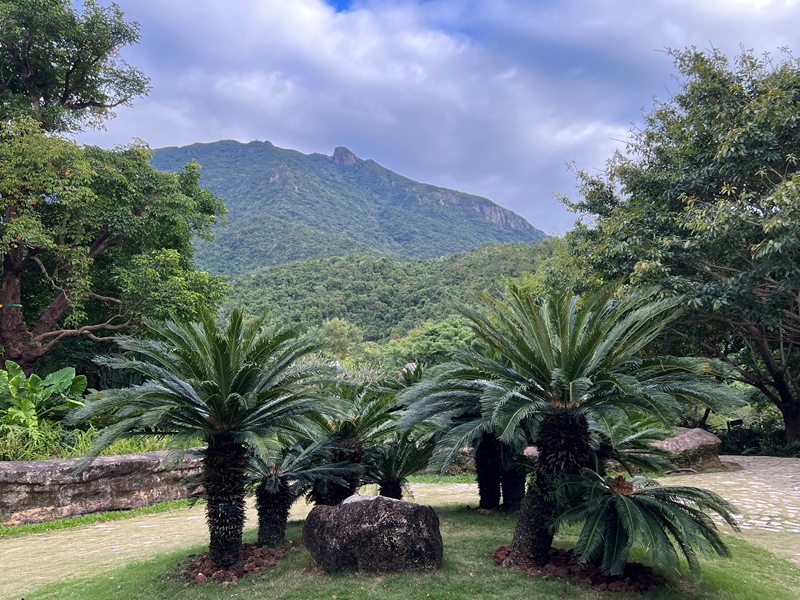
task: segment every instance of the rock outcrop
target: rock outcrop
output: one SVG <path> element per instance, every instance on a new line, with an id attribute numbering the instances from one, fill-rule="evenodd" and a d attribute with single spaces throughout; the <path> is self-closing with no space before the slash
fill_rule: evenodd
<path id="1" fill-rule="evenodd" d="M 317 506 L 312 509 L 305 522 L 302 535 L 303 543 L 319 566 L 328 572 L 345 571 L 374 572 L 380 573 L 437 569 L 441 567 L 443 555 L 443 546 L 437 513 L 431 507 L 377 496 L 352 496 L 337 506 Z"/>
<path id="2" fill-rule="evenodd" d="M 360 162 L 360 160 L 352 151 L 345 147 L 341 146 L 335 148 L 334 152 L 331 158 L 333 163 L 339 166 L 349 166 Z"/>
<path id="3" fill-rule="evenodd" d="M 184 480 L 199 473 L 201 469 L 201 452 L 193 451 L 186 454 L 181 462 L 170 459 L 167 452 L 151 452 L 97 458 L 91 465 L 79 474 L 73 472 L 79 459 L 39 461 L 16 461 L 0 462 L 0 524 L 9 525 L 43 521 L 101 511 L 130 509 L 162 501 L 187 497 L 190 491 Z"/>
<path id="4" fill-rule="evenodd" d="M 721 442 L 720 438 L 710 432 L 700 428 L 682 428 L 678 427 L 673 437 L 656 442 L 654 446 L 673 453 L 669 460 L 678 467 L 699 470 L 718 469 L 723 467 L 719 457 Z"/>
<path id="5" fill-rule="evenodd" d="M 457 454 L 453 458 L 445 473 L 447 475 L 476 474 L 476 468 L 474 456 L 474 450 L 469 447 L 461 448 Z"/>

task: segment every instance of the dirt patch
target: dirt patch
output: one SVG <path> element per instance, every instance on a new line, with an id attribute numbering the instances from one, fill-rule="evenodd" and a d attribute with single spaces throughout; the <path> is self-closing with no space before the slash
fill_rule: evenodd
<path id="1" fill-rule="evenodd" d="M 543 567 L 525 567 L 521 569 L 533 577 L 566 579 L 590 586 L 596 589 L 617 592 L 644 592 L 664 584 L 665 580 L 653 571 L 650 567 L 634 562 L 627 564 L 622 574 L 618 576 L 604 575 L 597 566 L 580 563 L 574 553 L 570 550 L 559 549 L 553 548 L 551 552 L 549 562 Z M 492 553 L 492 557 L 498 565 L 508 564 L 510 553 L 510 546 L 500 546 Z"/>
<path id="2" fill-rule="evenodd" d="M 251 544 L 244 544 L 242 554 L 242 562 L 230 569 L 219 569 L 215 566 L 208 553 L 189 556 L 178 568 L 176 572 L 171 573 L 168 577 L 179 579 L 189 585 L 211 582 L 223 583 L 223 585 L 236 585 L 241 578 L 261 573 L 267 570 L 274 568 L 287 553 L 292 544 L 288 544 L 276 549 L 272 549 Z"/>

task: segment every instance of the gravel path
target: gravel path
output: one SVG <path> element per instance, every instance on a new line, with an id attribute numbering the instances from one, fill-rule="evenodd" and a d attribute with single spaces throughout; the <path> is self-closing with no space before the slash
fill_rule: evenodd
<path id="1" fill-rule="evenodd" d="M 198 506 L 138 517 L 0 540 L 0 598 L 20 600 L 28 590 L 70 577 L 85 576 L 116 567 L 133 560 L 147 559 L 157 554 L 208 543 L 203 508 Z M 741 470 L 661 478 L 662 483 L 690 485 L 709 488 L 735 504 L 745 539 L 778 555 L 800 564 L 800 459 L 760 457 L 722 457 L 724 461 L 739 463 Z M 457 503 L 477 503 L 476 485 L 463 484 L 416 484 L 412 486 L 414 501 L 434 505 Z M 292 511 L 292 519 L 303 518 L 311 507 L 298 503 Z M 256 522 L 254 510 L 250 509 L 247 520 L 251 527 Z"/>

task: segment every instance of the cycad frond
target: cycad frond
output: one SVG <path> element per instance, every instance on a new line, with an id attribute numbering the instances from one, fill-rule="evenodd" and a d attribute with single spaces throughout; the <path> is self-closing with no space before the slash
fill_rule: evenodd
<path id="1" fill-rule="evenodd" d="M 146 379 L 143 384 L 129 388 L 104 390 L 96 393 L 86 404 L 68 415 L 69 422 L 80 422 L 100 417 L 115 422 L 97 438 L 90 453 L 91 459 L 120 436 L 131 435 L 159 435 L 170 434 L 195 437 L 206 440 L 219 433 L 231 434 L 236 440 L 248 435 L 265 435 L 279 428 L 289 426 L 320 405 L 319 382 L 330 375 L 330 368 L 307 359 L 319 349 L 314 339 L 300 337 L 295 329 L 264 326 L 264 317 L 247 322 L 241 310 L 235 309 L 226 324 L 219 326 L 210 311 L 201 311 L 199 321 L 190 323 L 146 321 L 146 327 L 151 337 L 146 339 L 122 338 L 119 344 L 127 354 L 97 359 L 103 365 L 139 372 Z"/>
<path id="2" fill-rule="evenodd" d="M 681 553 L 692 570 L 698 570 L 697 552 L 729 556 L 729 551 L 709 513 L 714 513 L 735 530 L 739 529 L 732 515 L 733 507 L 714 492 L 690 487 L 653 485 L 636 490 L 631 482 L 622 477 L 605 479 L 593 472 L 587 470 L 581 478 L 565 479 L 556 495 L 563 509 L 554 526 L 579 522 L 583 523 L 576 547 L 576 552 L 581 560 L 599 565 L 605 574 L 617 575 L 622 572 L 632 549 L 638 548 L 646 552 L 653 563 L 661 566 L 676 565 Z"/>
<path id="3" fill-rule="evenodd" d="M 368 454 L 365 463 L 365 483 L 375 483 L 379 485 L 389 482 L 395 482 L 404 483 L 408 477 L 426 468 L 431 459 L 435 444 L 431 441 L 419 441 L 407 434 L 398 437 L 372 449 Z"/>
<path id="4" fill-rule="evenodd" d="M 333 448 L 329 440 L 314 441 L 305 440 L 286 446 L 275 445 L 264 447 L 265 451 L 254 453 L 251 459 L 248 471 L 251 486 L 262 486 L 272 493 L 278 493 L 282 486 L 286 486 L 291 496 L 296 498 L 306 493 L 315 483 L 324 482 L 341 485 L 346 485 L 345 477 L 359 471 L 358 466 L 345 463 L 330 463 Z"/>

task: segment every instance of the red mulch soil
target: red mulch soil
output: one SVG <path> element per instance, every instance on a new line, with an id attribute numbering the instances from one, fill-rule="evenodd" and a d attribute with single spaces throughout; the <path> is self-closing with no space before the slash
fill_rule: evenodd
<path id="1" fill-rule="evenodd" d="M 276 549 L 256 546 L 255 544 L 243 544 L 242 561 L 236 566 L 230 569 L 216 569 L 208 553 L 190 556 L 179 568 L 177 574 L 178 578 L 184 581 L 187 586 L 192 584 L 213 581 L 226 585 L 237 584 L 242 577 L 259 573 L 275 567 L 288 552 L 290 544 Z"/>
<path id="2" fill-rule="evenodd" d="M 664 580 L 649 567 L 633 562 L 626 565 L 623 574 L 616 576 L 603 575 L 597 566 L 580 563 L 572 551 L 553 548 L 551 552 L 550 561 L 543 567 L 526 567 L 522 569 L 531 576 L 539 576 L 545 578 L 557 577 L 574 581 L 602 590 L 625 592 L 644 592 L 652 588 L 663 584 Z M 508 560 L 510 552 L 510 546 L 501 546 L 492 553 L 492 557 L 498 565 L 503 565 Z"/>

